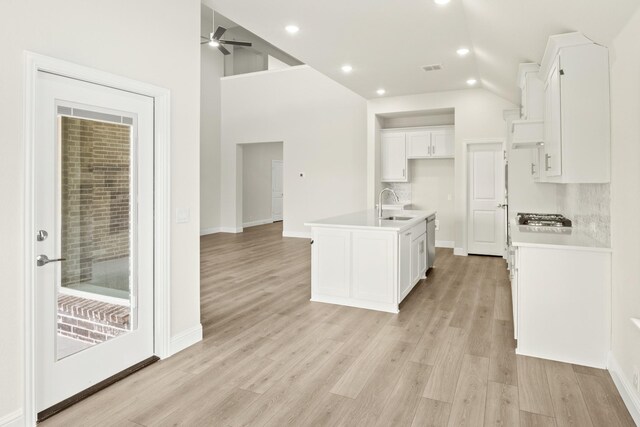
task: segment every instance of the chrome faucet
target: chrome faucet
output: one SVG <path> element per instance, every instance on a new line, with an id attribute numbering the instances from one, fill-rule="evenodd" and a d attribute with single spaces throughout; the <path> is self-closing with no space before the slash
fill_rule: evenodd
<path id="1" fill-rule="evenodd" d="M 385 191 L 389 191 L 394 197 L 396 202 L 399 202 L 399 199 L 397 195 L 393 189 L 389 188 L 385 188 L 379 193 L 378 204 L 378 219 L 382 219 L 383 217 L 382 200 L 382 196 Z"/>

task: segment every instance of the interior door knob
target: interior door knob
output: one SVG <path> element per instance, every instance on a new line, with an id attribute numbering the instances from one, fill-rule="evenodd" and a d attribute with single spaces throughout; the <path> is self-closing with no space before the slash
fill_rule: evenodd
<path id="1" fill-rule="evenodd" d="M 47 255 L 41 254 L 36 257 L 37 264 L 38 268 L 52 262 L 58 262 L 66 260 L 66 258 L 50 259 L 49 259 Z"/>
<path id="2" fill-rule="evenodd" d="M 500 208 L 505 208 L 509 205 L 507 204 L 498 204 L 497 207 Z"/>

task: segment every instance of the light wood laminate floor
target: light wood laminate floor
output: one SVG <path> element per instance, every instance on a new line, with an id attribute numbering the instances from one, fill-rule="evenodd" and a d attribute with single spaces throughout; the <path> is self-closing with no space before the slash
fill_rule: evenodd
<path id="1" fill-rule="evenodd" d="M 436 265 L 426 280 L 421 281 L 403 303 L 398 315 L 310 302 L 310 240 L 281 237 L 282 223 L 248 228 L 243 234 L 216 234 L 201 238 L 201 306 L 205 340 L 173 357 L 154 364 L 42 423 L 47 426 L 93 425 L 278 426 L 464 426 L 630 426 L 634 425 L 607 371 L 598 370 L 514 355 L 510 286 L 504 260 L 490 257 L 455 257 L 450 250 L 438 250 Z M 180 292 L 180 282 L 173 282 L 173 292 Z"/>

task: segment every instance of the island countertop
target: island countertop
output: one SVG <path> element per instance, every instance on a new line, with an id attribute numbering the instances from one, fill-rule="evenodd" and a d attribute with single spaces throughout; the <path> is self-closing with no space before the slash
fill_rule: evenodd
<path id="1" fill-rule="evenodd" d="M 345 228 L 384 231 L 386 230 L 399 232 L 412 227 L 431 216 L 437 213 L 435 210 L 383 210 L 383 217 L 397 216 L 402 217 L 412 217 L 408 220 L 387 220 L 378 218 L 377 210 L 372 209 L 308 222 L 304 224 L 305 226 L 316 227 Z"/>

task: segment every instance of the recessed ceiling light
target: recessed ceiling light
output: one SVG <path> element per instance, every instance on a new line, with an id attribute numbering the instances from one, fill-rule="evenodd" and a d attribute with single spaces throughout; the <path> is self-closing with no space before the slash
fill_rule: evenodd
<path id="1" fill-rule="evenodd" d="M 434 0 L 434 2 L 438 5 L 445 5 L 449 3 L 451 1 L 449 0 Z"/>
<path id="2" fill-rule="evenodd" d="M 477 80 L 472 78 L 470 79 L 469 79 L 465 82 L 470 86 L 472 86 L 476 84 L 477 82 Z"/>
<path id="3" fill-rule="evenodd" d="M 350 73 L 353 69 L 351 65 L 347 64 L 346 64 L 341 67 L 341 68 L 344 73 Z"/>
<path id="4" fill-rule="evenodd" d="M 299 27 L 295 25 L 287 25 L 285 28 L 285 29 L 288 33 L 293 34 L 297 33 L 299 31 Z"/>
<path id="5" fill-rule="evenodd" d="M 220 43 L 218 41 L 214 40 L 210 40 L 209 45 L 212 47 L 219 47 L 220 45 Z"/>
<path id="6" fill-rule="evenodd" d="M 467 55 L 470 51 L 468 48 L 459 48 L 456 52 L 459 56 L 463 57 Z"/>
<path id="7" fill-rule="evenodd" d="M 386 90 L 382 88 L 381 88 L 376 91 L 378 95 L 384 95 L 386 92 Z"/>

